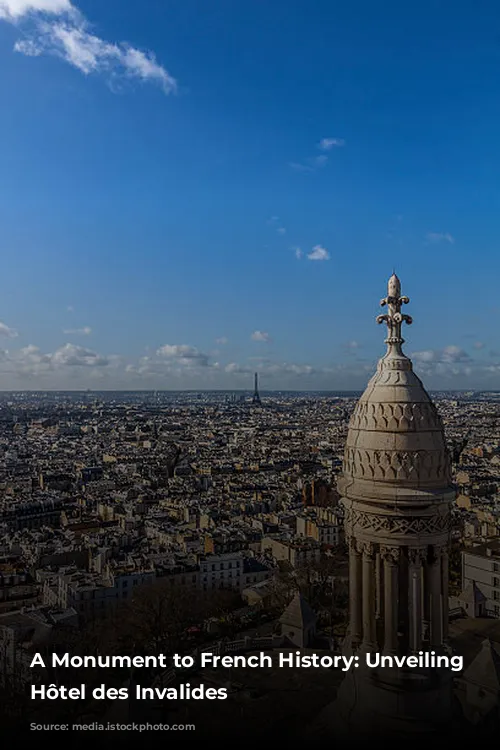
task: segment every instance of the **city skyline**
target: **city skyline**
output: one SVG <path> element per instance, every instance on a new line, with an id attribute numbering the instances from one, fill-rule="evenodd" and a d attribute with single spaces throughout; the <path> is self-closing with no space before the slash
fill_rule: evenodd
<path id="1" fill-rule="evenodd" d="M 340 8 L 325 2 L 275 2 L 264 10 L 255 4 L 220 1 L 209 9 L 194 0 L 174 0 L 166 13 L 163 3 L 112 0 L 103 7 L 89 0 L 0 0 L 0 93 L 8 104 L 0 128 L 0 214 L 4 263 L 0 291 L 0 386 L 2 390 L 84 389 L 249 389 L 257 369 L 263 390 L 362 390 L 384 349 L 383 332 L 373 323 L 386 282 L 394 266 L 412 303 L 413 325 L 404 348 L 430 390 L 497 390 L 500 370 L 499 308 L 496 304 L 499 232 L 494 220 L 498 203 L 495 84 L 499 68 L 493 2 L 484 3 L 480 19 L 467 4 L 453 12 L 429 0 L 415 9 L 390 2 L 381 10 L 364 1 Z"/>

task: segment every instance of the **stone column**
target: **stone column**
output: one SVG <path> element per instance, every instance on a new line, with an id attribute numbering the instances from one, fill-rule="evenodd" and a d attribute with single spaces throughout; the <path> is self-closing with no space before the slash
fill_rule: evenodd
<path id="1" fill-rule="evenodd" d="M 383 608 L 382 593 L 383 586 L 382 585 L 382 569 L 381 556 L 380 551 L 377 551 L 375 559 L 375 576 L 376 598 L 376 607 L 375 616 L 377 619 L 381 617 Z"/>
<path id="2" fill-rule="evenodd" d="M 410 635 L 409 645 L 411 650 L 415 652 L 421 649 L 422 645 L 422 562 L 424 550 L 417 548 L 413 549 L 409 548 L 409 613 Z"/>
<path id="3" fill-rule="evenodd" d="M 441 565 L 442 567 L 442 600 L 443 632 L 443 641 L 447 643 L 449 630 L 449 557 L 448 550 L 444 549 L 442 553 Z"/>
<path id="4" fill-rule="evenodd" d="M 381 550 L 382 557 L 384 562 L 384 652 L 388 654 L 396 653 L 398 645 L 398 574 L 399 548 L 390 548 L 386 547 Z"/>
<path id="5" fill-rule="evenodd" d="M 431 607 L 431 566 L 427 559 L 427 550 L 423 565 L 423 594 L 422 598 L 423 610 L 423 621 L 424 637 L 428 642 L 430 639 L 430 629 L 431 613 L 430 615 Z"/>
<path id="6" fill-rule="evenodd" d="M 350 605 L 349 603 L 351 641 L 352 645 L 356 645 L 360 643 L 362 638 L 361 599 L 362 594 L 361 577 L 361 554 L 359 550 L 355 539 L 350 539 L 349 569 L 349 593 Z"/>
<path id="7" fill-rule="evenodd" d="M 443 640 L 442 615 L 442 582 L 441 549 L 435 547 L 433 559 L 430 564 L 430 619 L 430 643 L 432 647 L 441 647 Z"/>
<path id="8" fill-rule="evenodd" d="M 363 626 L 363 646 L 368 650 L 374 648 L 376 644 L 375 615 L 375 557 L 373 544 L 368 543 L 364 543 L 362 551 L 362 604 Z"/>

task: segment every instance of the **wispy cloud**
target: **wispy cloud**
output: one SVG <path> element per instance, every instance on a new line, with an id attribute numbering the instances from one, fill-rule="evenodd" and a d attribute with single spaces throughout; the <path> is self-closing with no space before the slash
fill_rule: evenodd
<path id="1" fill-rule="evenodd" d="M 424 350 L 416 352 L 411 355 L 414 360 L 421 363 L 450 363 L 467 362 L 471 360 L 470 355 L 461 348 L 455 345 L 450 345 L 441 350 Z"/>
<path id="2" fill-rule="evenodd" d="M 225 366 L 225 372 L 229 374 L 250 374 L 253 370 L 247 366 L 241 365 L 237 363 L 231 362 Z"/>
<path id="3" fill-rule="evenodd" d="M 269 333 L 258 330 L 255 330 L 251 335 L 251 339 L 254 341 L 260 342 L 264 342 L 268 343 L 270 341 L 270 337 Z"/>
<path id="4" fill-rule="evenodd" d="M 357 352 L 360 348 L 360 344 L 356 340 L 352 340 L 343 345 L 343 348 L 347 350 L 348 352 L 353 353 Z"/>
<path id="5" fill-rule="evenodd" d="M 228 338 L 227 338 L 223 336 L 216 339 L 215 342 L 218 345 L 227 345 L 228 343 Z"/>
<path id="6" fill-rule="evenodd" d="M 307 256 L 308 259 L 312 261 L 325 261 L 330 260 L 330 255 L 328 251 L 320 245 L 316 245 L 312 250 Z"/>
<path id="7" fill-rule="evenodd" d="M 305 164 L 294 162 L 290 162 L 289 165 L 292 170 L 299 172 L 313 172 L 314 170 L 312 166 L 309 166 Z"/>
<path id="8" fill-rule="evenodd" d="M 303 251 L 301 250 L 302 249 L 298 247 L 294 250 L 295 256 L 299 261 L 303 256 Z"/>
<path id="9" fill-rule="evenodd" d="M 11 328 L 4 323 L 0 321 L 0 336 L 2 336 L 8 338 L 15 338 L 18 336 L 18 332 L 15 329 Z"/>
<path id="10" fill-rule="evenodd" d="M 293 162 L 289 163 L 290 168 L 295 171 L 302 172 L 314 172 L 319 169 L 325 166 L 328 162 L 328 157 L 324 154 L 307 159 L 305 163 L 301 163 Z"/>
<path id="11" fill-rule="evenodd" d="M 282 235 L 286 233 L 286 229 L 280 222 L 280 220 L 278 216 L 273 216 L 268 219 L 266 223 L 271 226 L 275 228 L 277 233 Z"/>
<path id="12" fill-rule="evenodd" d="M 63 331 L 64 334 L 69 335 L 82 335 L 86 336 L 91 334 L 93 332 L 92 331 L 91 327 L 85 326 L 85 327 L 73 329 L 67 329 Z"/>
<path id="13" fill-rule="evenodd" d="M 306 365 L 285 362 L 279 363 L 273 363 L 269 361 L 261 361 L 259 364 L 259 374 L 275 378 L 285 375 L 298 376 L 307 376 L 315 373 L 315 369 L 310 365 Z M 231 361 L 225 368 L 226 373 L 234 375 L 249 375 L 254 372 L 254 368 L 239 364 Z"/>
<path id="14" fill-rule="evenodd" d="M 486 367 L 479 362 L 474 360 L 468 353 L 461 348 L 455 345 L 449 345 L 442 349 L 432 350 L 424 350 L 413 353 L 411 356 L 419 370 L 428 379 L 434 378 L 445 379 L 463 377 L 468 378 L 472 375 L 483 376 L 487 374 L 489 365 Z"/>
<path id="15" fill-rule="evenodd" d="M 427 242 L 432 243 L 441 243 L 445 242 L 450 244 L 454 244 L 455 240 L 453 236 L 449 233 L 433 232 L 429 232 L 426 236 Z"/>
<path id="16" fill-rule="evenodd" d="M 68 0 L 0 0 L 0 19 L 19 25 L 22 29 L 24 38 L 17 41 L 14 47 L 15 51 L 31 57 L 36 57 L 44 54 L 59 57 L 86 75 L 93 74 L 104 74 L 113 81 L 118 78 L 137 80 L 156 83 L 168 94 L 176 91 L 177 83 L 167 70 L 158 62 L 152 52 L 140 50 L 125 42 L 114 43 L 106 41 L 93 33 L 89 23 L 76 7 Z"/>
<path id="17" fill-rule="evenodd" d="M 312 161 L 313 164 L 317 167 L 322 167 L 326 165 L 328 161 L 328 157 L 325 155 L 319 155 L 321 156 L 314 157 Z"/>
<path id="18" fill-rule="evenodd" d="M 345 140 L 341 138 L 327 137 L 321 139 L 318 146 L 321 150 L 328 151 L 336 147 L 343 147 L 345 144 Z"/>
<path id="19" fill-rule="evenodd" d="M 289 167 L 295 171 L 300 172 L 313 172 L 326 166 L 328 162 L 328 156 L 324 153 L 321 155 L 307 158 L 302 162 L 290 162 Z M 324 152 L 329 151 L 336 147 L 341 147 L 345 145 L 345 140 L 340 138 L 333 138 L 322 138 L 317 145 L 317 148 Z"/>

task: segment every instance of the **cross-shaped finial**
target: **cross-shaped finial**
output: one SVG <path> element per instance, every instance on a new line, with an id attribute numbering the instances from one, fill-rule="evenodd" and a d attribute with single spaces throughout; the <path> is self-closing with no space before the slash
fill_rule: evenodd
<path id="1" fill-rule="evenodd" d="M 377 323 L 386 323 L 388 330 L 388 336 L 385 342 L 389 345 L 390 349 L 396 347 L 397 352 L 402 353 L 400 348 L 404 341 L 401 334 L 402 323 L 412 324 L 412 317 L 401 313 L 401 306 L 410 302 L 409 298 L 405 296 L 401 296 L 401 282 L 394 272 L 388 282 L 388 292 L 387 297 L 381 300 L 380 305 L 389 307 L 387 314 L 377 316 Z"/>

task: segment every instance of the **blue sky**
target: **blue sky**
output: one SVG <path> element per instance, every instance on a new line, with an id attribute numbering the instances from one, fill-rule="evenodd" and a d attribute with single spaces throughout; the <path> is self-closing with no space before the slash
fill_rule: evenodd
<path id="1" fill-rule="evenodd" d="M 0 281 L 0 388 L 236 388 L 252 386 L 252 371 L 260 370 L 262 388 L 363 388 L 384 348 L 384 331 L 373 322 L 393 266 L 400 276 L 415 324 L 404 332 L 416 369 L 430 388 L 500 388 L 499 222 L 500 12 L 497 2 L 338 2 L 313 0 L 77 0 L 0 0 L 0 215 L 2 266 Z"/>

